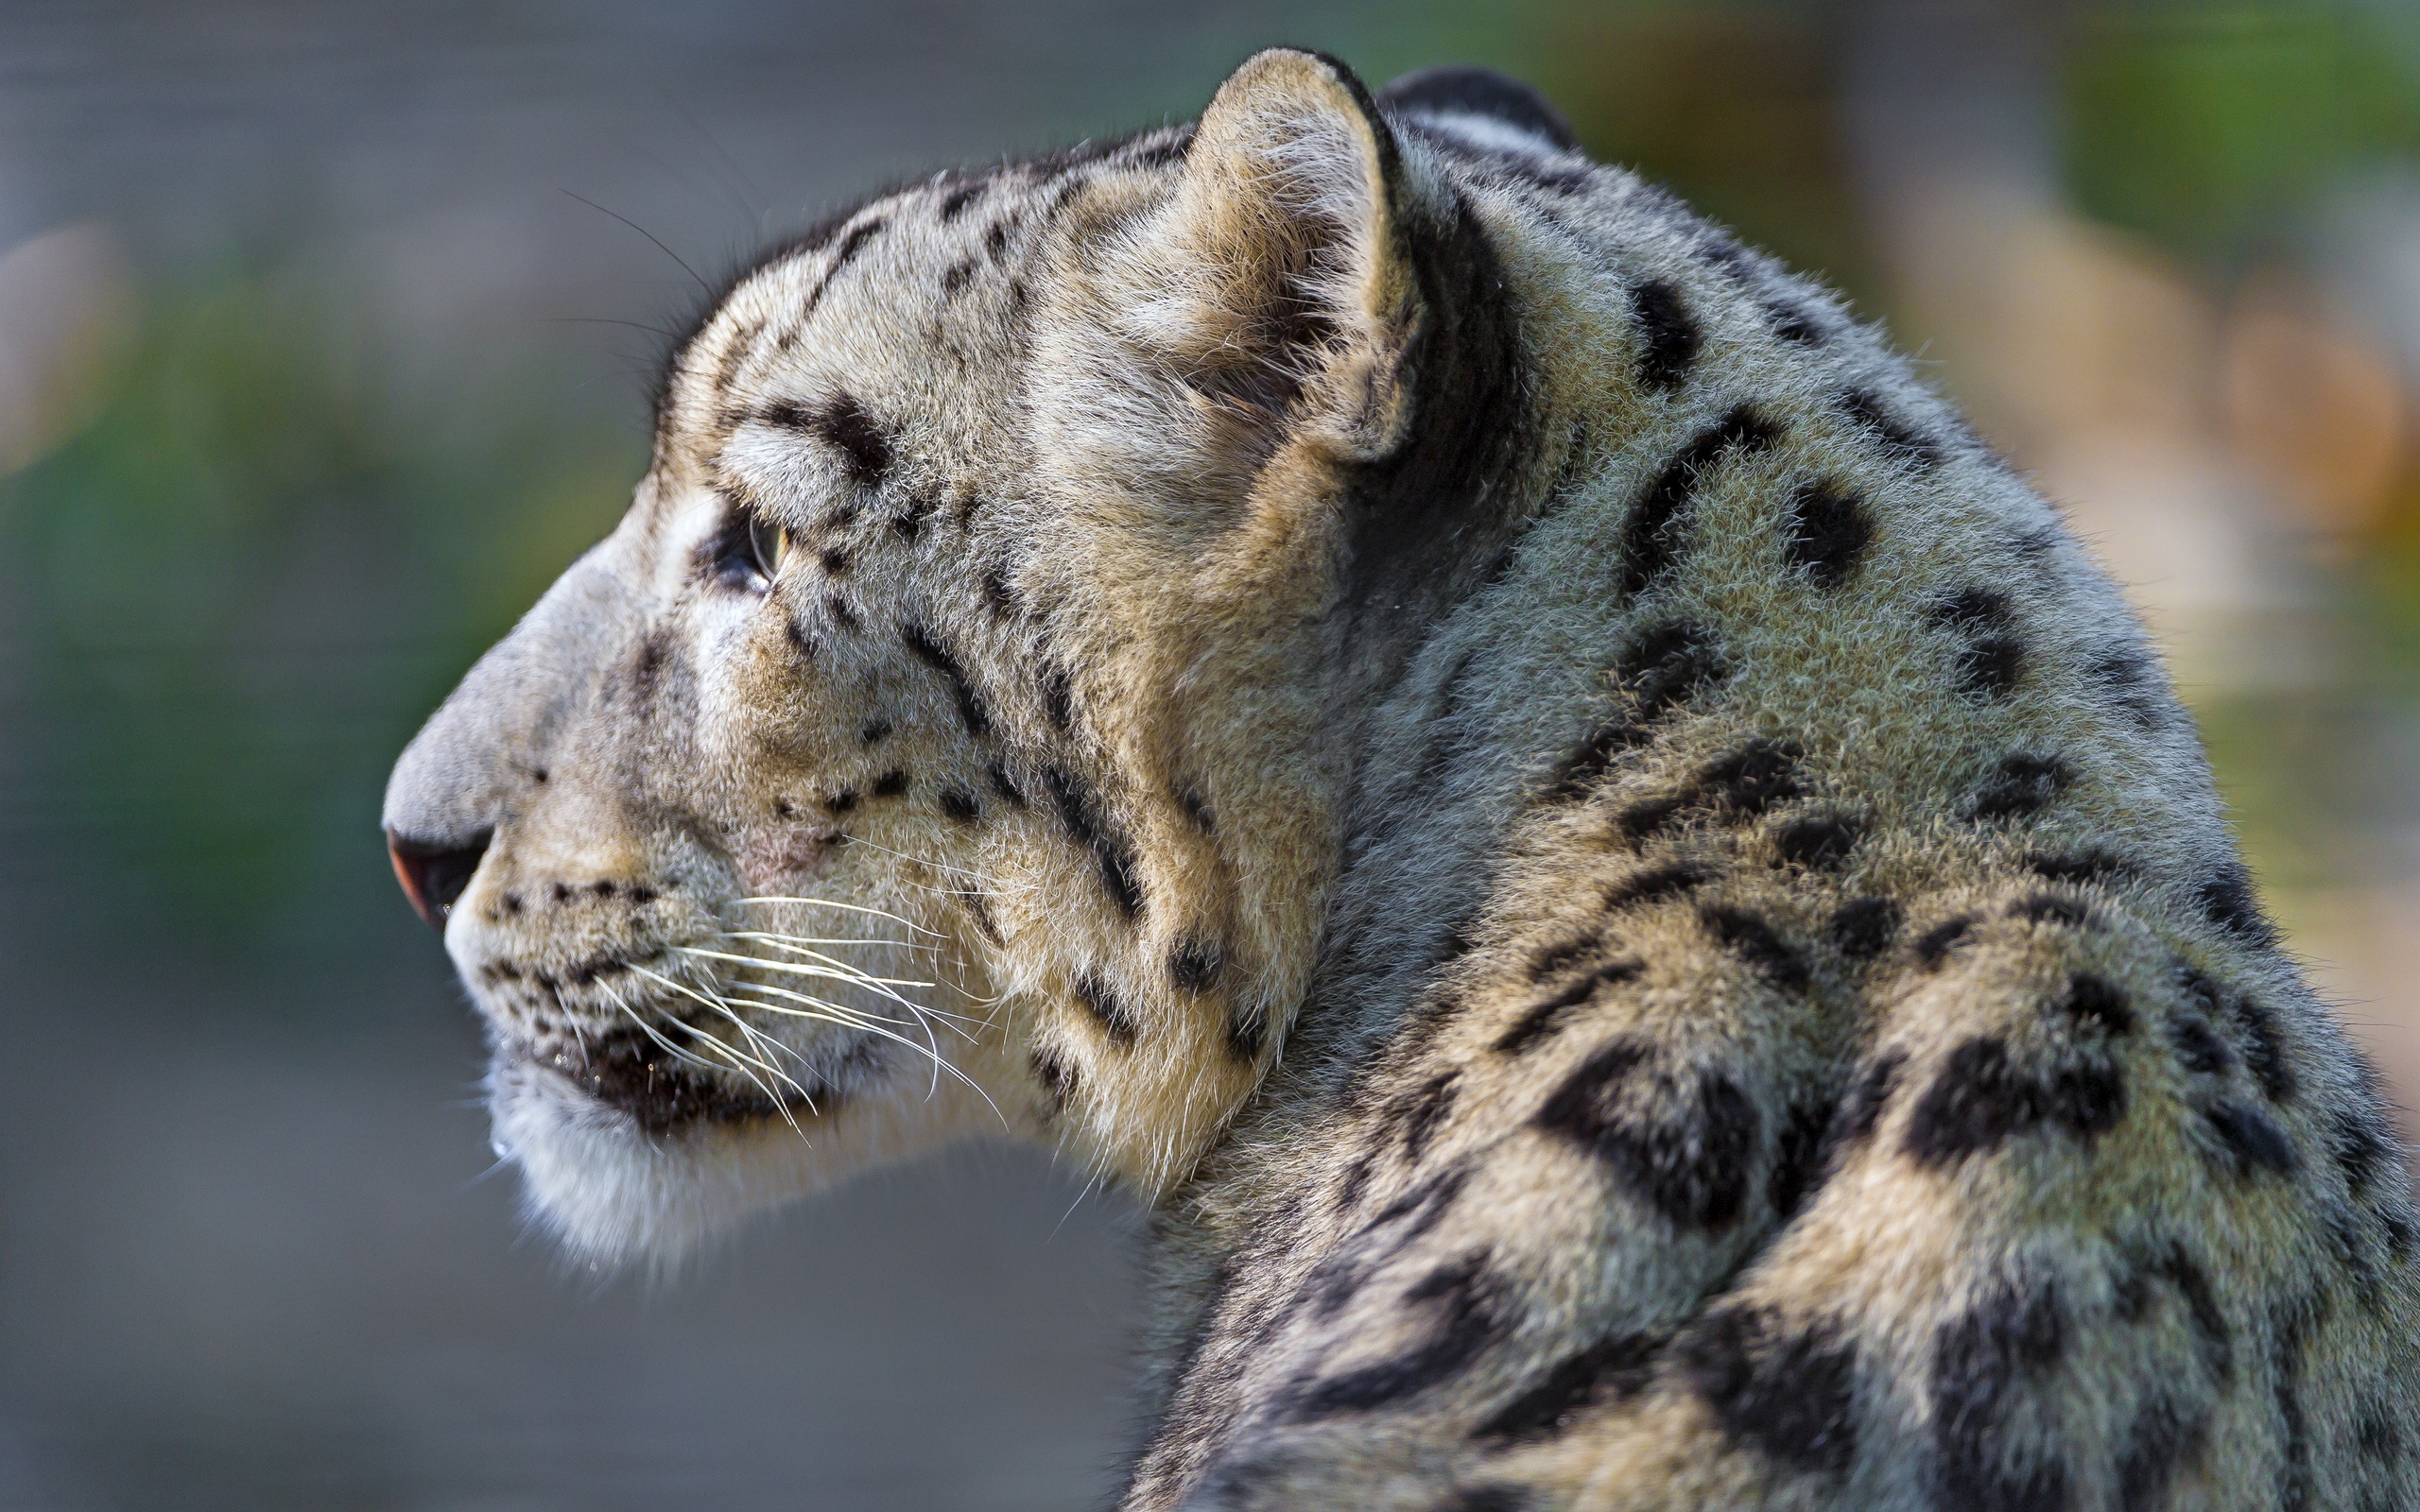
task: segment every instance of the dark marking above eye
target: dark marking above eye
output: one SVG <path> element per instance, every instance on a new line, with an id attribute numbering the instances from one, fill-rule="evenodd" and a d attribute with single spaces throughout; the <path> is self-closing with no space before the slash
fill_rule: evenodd
<path id="1" fill-rule="evenodd" d="M 878 486 L 892 465 L 890 440 L 857 398 L 841 390 L 816 405 L 788 400 L 769 407 L 765 415 L 767 421 L 813 436 L 838 453 L 853 482 L 863 487 Z"/>
<path id="2" fill-rule="evenodd" d="M 904 795 L 908 790 L 910 783 L 909 774 L 902 769 L 892 768 L 877 776 L 872 786 L 872 794 L 878 798 L 894 798 Z"/>
<path id="3" fill-rule="evenodd" d="M 1681 518 L 1704 474 L 1730 455 L 1753 455 L 1769 448 L 1782 436 L 1782 427 L 1757 414 L 1750 405 L 1739 405 L 1697 436 L 1670 459 L 1634 504 L 1624 524 L 1621 546 L 1620 587 L 1634 596 L 1662 577 L 1673 565 L 1679 544 L 1674 538 Z"/>
<path id="4" fill-rule="evenodd" d="M 1801 485 L 1792 494 L 1788 507 L 1784 552 L 1790 565 L 1803 571 L 1822 589 L 1835 589 L 1845 583 L 1854 573 L 1875 536 L 1875 525 L 1864 498 L 1837 480 L 1824 479 Z"/>
<path id="5" fill-rule="evenodd" d="M 1633 292 L 1633 313 L 1640 331 L 1642 347 L 1638 362 L 1639 382 L 1645 387 L 1669 392 L 1684 385 L 1703 341 L 1698 322 L 1674 286 L 1664 280 L 1651 280 L 1639 284 Z"/>
<path id="6" fill-rule="evenodd" d="M 887 717 L 877 715 L 867 720 L 858 730 L 858 738 L 861 743 L 871 745 L 880 742 L 893 732 L 893 726 Z"/>
<path id="7" fill-rule="evenodd" d="M 850 555 L 845 549 L 836 546 L 827 546 L 819 553 L 819 562 L 826 573 L 837 576 L 846 573 L 852 565 Z"/>
<path id="8" fill-rule="evenodd" d="M 2038 892 L 2020 899 L 2007 908 L 2007 918 L 2040 924 L 2055 924 L 2075 927 L 2092 926 L 2099 922 L 2091 907 L 2082 900 L 2054 892 Z"/>
<path id="9" fill-rule="evenodd" d="M 855 609 L 838 593 L 827 593 L 822 596 L 821 605 L 825 614 L 841 631 L 853 633 L 860 629 L 861 622 Z"/>
<path id="10" fill-rule="evenodd" d="M 972 793 L 962 787 L 951 786 L 943 790 L 937 799 L 941 812 L 951 820 L 962 824 L 971 824 L 980 817 L 979 803 Z"/>

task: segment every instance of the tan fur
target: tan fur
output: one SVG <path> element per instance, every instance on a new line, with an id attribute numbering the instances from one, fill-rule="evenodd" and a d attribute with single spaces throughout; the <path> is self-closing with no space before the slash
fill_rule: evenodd
<path id="1" fill-rule="evenodd" d="M 408 846 L 476 856 L 446 938 L 496 1039 L 495 1120 L 543 1216 L 580 1253 L 672 1261 L 740 1218 L 879 1160 L 998 1132 L 1048 1141 L 1158 1204 L 1151 1435 L 1128 1507 L 2398 1507 L 2415 1504 L 2420 1298 L 2410 1199 L 2373 1077 L 2252 909 L 2198 745 L 2117 593 L 2045 506 L 1833 301 L 1632 179 L 1563 150 L 1543 110 L 1411 86 L 1374 108 L 1340 64 L 1282 50 L 1248 61 L 1192 129 L 889 194 L 743 276 L 674 356 L 652 465 L 629 516 L 466 680 L 398 765 L 387 823 Z M 977 1027 L 933 1038 L 948 1076 L 860 1017 L 924 1038 L 880 984 L 786 976 L 766 934 L 890 942 L 822 948 Z M 781 1016 L 763 988 L 805 983 L 854 1024 Z M 739 546 L 751 518 L 793 542 L 768 582 Z"/>

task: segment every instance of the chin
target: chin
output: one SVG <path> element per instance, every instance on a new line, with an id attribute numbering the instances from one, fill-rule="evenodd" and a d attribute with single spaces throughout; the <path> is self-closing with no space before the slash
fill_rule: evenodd
<path id="1" fill-rule="evenodd" d="M 494 1143 L 500 1156 L 520 1167 L 531 1221 L 557 1238 L 572 1263 L 591 1268 L 678 1270 L 750 1219 L 867 1170 L 912 1159 L 962 1141 L 1014 1131 L 978 1091 L 945 1077 L 933 1086 L 904 1066 L 895 1073 L 878 1061 L 820 1083 L 810 1108 L 799 1099 L 778 1108 L 764 1097 L 729 1094 L 719 1088 L 668 1093 L 636 1108 L 608 1099 L 563 1071 L 529 1058 L 504 1054 L 493 1065 L 487 1082 Z"/>

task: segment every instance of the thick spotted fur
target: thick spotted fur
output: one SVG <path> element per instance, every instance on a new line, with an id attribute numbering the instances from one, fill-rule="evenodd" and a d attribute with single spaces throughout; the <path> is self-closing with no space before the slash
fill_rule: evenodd
<path id="1" fill-rule="evenodd" d="M 2420 1274 L 2406 1163 L 2375 1077 L 2280 948 L 2227 833 L 2198 740 L 2119 595 L 2054 514 L 1841 304 L 1630 175 L 1589 162 L 1534 94 L 1470 70 L 1414 75 L 1374 98 L 1333 60 L 1279 50 L 1245 63 L 1195 125 L 900 187 L 748 267 L 672 357 L 649 470 L 628 516 L 471 675 L 399 765 L 387 822 L 494 1037 L 494 1121 L 545 1220 L 585 1255 L 676 1257 L 736 1218 L 871 1163 L 989 1130 L 1050 1141 L 1156 1204 L 1150 1431 L 1123 1504 L 1165 1508 L 2407 1509 L 2420 1504 Z M 961 1015 L 935 1074 L 899 998 Z M 842 958 L 884 983 L 802 971 Z"/>

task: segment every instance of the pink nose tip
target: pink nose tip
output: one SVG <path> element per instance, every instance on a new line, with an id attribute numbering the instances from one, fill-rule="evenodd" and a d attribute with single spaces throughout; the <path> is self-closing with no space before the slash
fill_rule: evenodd
<path id="1" fill-rule="evenodd" d="M 427 924 L 441 931 L 453 905 L 467 887 L 491 839 L 492 832 L 482 832 L 461 843 L 425 842 L 389 832 L 387 836 L 389 852 L 397 879 L 412 907 Z"/>

